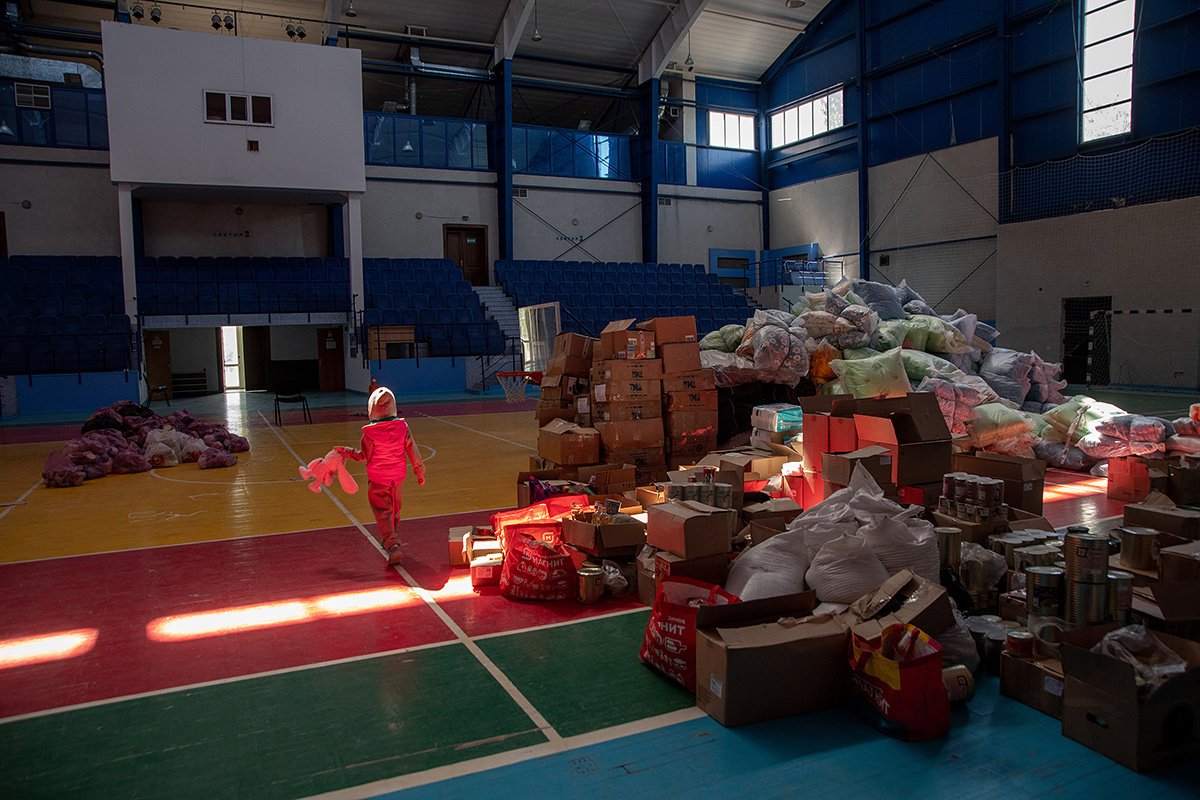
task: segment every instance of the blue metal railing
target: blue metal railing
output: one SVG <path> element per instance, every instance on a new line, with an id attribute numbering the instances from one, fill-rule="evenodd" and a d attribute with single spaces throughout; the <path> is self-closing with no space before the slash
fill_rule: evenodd
<path id="1" fill-rule="evenodd" d="M 515 173 L 569 177 L 633 181 L 638 179 L 636 164 L 636 136 L 575 131 L 545 127 L 513 126 L 513 157 Z"/>

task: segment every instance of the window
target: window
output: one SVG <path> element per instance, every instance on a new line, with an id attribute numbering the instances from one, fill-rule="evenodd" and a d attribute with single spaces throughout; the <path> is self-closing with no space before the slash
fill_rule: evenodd
<path id="1" fill-rule="evenodd" d="M 708 115 L 709 131 L 708 138 L 710 146 L 747 150 L 755 150 L 754 122 L 755 116 L 709 111 Z"/>
<path id="2" fill-rule="evenodd" d="M 1132 77 L 1136 0 L 1084 0 L 1080 138 L 1085 142 L 1131 133 Z"/>
<path id="3" fill-rule="evenodd" d="M 210 122 L 245 125 L 256 125 L 269 126 L 273 124 L 272 105 L 272 97 L 265 96 L 206 91 L 204 95 L 205 113 L 205 120 Z"/>
<path id="4" fill-rule="evenodd" d="M 23 83 L 15 83 L 15 103 L 17 107 L 44 110 L 51 109 L 50 91 L 48 86 Z"/>
<path id="5" fill-rule="evenodd" d="M 840 127 L 844 124 L 843 113 L 843 91 L 840 87 L 835 90 L 824 93 L 772 114 L 770 118 L 771 148 L 778 148 L 822 134 Z"/>

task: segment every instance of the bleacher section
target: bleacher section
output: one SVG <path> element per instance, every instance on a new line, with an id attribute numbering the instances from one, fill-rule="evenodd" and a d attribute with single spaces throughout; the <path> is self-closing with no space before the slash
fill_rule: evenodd
<path id="1" fill-rule="evenodd" d="M 76 256 L 13 256 L 5 260 L 0 258 L 0 374 L 17 375 L 107 371 L 135 369 L 130 319 L 125 315 L 120 260 L 116 257 Z"/>
<path id="2" fill-rule="evenodd" d="M 498 323 L 486 318 L 478 297 L 459 269 L 449 259 L 408 259 L 368 258 L 363 260 L 365 294 L 364 326 L 368 329 L 383 326 L 412 326 L 416 342 L 428 343 L 431 356 L 459 356 L 503 353 L 505 343 Z"/>
<path id="3" fill-rule="evenodd" d="M 162 257 L 142 259 L 137 266 L 139 313 L 148 316 L 222 314 L 269 314 L 325 312 L 347 312 L 351 310 L 348 260 L 343 258 L 293 257 Z"/>
<path id="4" fill-rule="evenodd" d="M 628 318 L 645 319 L 660 316 L 695 315 L 699 332 L 704 333 L 728 324 L 743 324 L 755 309 L 748 300 L 699 265 L 614 262 L 541 261 L 496 261 L 496 277 L 518 307 L 557 301 L 561 304 L 561 330 L 596 336 L 609 321 Z"/>

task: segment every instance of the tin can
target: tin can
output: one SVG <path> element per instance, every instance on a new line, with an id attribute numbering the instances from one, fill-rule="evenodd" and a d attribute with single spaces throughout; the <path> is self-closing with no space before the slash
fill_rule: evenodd
<path id="1" fill-rule="evenodd" d="M 1103 585 L 1106 581 L 1108 569 L 1108 542 L 1106 536 L 1068 530 L 1064 542 L 1064 554 L 1067 564 L 1066 579 L 1071 582 L 1098 584 Z"/>
<path id="2" fill-rule="evenodd" d="M 1066 586 L 1066 622 L 1076 625 L 1095 625 L 1104 622 L 1108 614 L 1107 582 L 1103 583 L 1083 582 L 1068 580 Z"/>
<path id="3" fill-rule="evenodd" d="M 603 573 L 601 567 L 585 565 L 578 570 L 578 599 L 580 603 L 589 605 L 599 602 L 604 592 Z"/>
<path id="4" fill-rule="evenodd" d="M 1025 659 L 1034 657 L 1035 636 L 1025 629 L 1014 629 L 1007 632 L 1005 648 L 1005 652 L 1015 657 Z"/>
<path id="5" fill-rule="evenodd" d="M 1148 528 L 1136 527 L 1125 527 L 1118 530 L 1121 539 L 1120 561 L 1121 565 L 1132 569 L 1153 571 L 1155 567 L 1155 552 L 1157 540 L 1157 531 Z"/>
<path id="6" fill-rule="evenodd" d="M 952 472 L 943 475 L 942 484 L 942 496 L 946 498 L 954 498 L 955 494 L 955 481 L 958 473 Z"/>
<path id="7" fill-rule="evenodd" d="M 949 698 L 951 702 L 969 702 L 975 696 L 975 681 L 970 669 L 963 665 L 956 665 L 942 670 L 943 681 Z"/>
<path id="8" fill-rule="evenodd" d="M 703 469 L 703 482 L 709 484 L 715 483 L 716 476 L 718 471 L 718 468 L 714 466 L 705 466 Z"/>
<path id="9" fill-rule="evenodd" d="M 1061 600 L 1064 575 L 1063 570 L 1049 566 L 1031 566 L 1026 569 L 1026 592 L 1029 615 L 1039 617 L 1061 617 Z"/>
<path id="10" fill-rule="evenodd" d="M 957 574 L 961 560 L 961 530 L 953 527 L 935 527 L 934 531 L 937 536 L 937 541 L 940 563 L 940 567 L 953 569 Z"/>
<path id="11" fill-rule="evenodd" d="M 697 484 L 697 501 L 711 506 L 715 506 L 715 484 L 707 482 Z"/>
<path id="12" fill-rule="evenodd" d="M 965 473 L 955 473 L 954 482 L 954 493 L 953 498 L 956 503 L 966 502 L 968 497 L 968 480 L 969 476 Z"/>
<path id="13" fill-rule="evenodd" d="M 716 483 L 714 491 L 714 505 L 719 508 L 732 508 L 733 504 L 733 485 L 722 483 Z"/>
<path id="14" fill-rule="evenodd" d="M 1133 577 L 1131 573 L 1118 570 L 1110 570 L 1107 575 L 1108 615 L 1111 620 L 1123 624 L 1128 624 L 1131 616 Z"/>
<path id="15" fill-rule="evenodd" d="M 968 476 L 965 482 L 965 501 L 973 505 L 977 505 L 979 501 L 980 483 L 980 479 L 975 476 Z"/>
<path id="16" fill-rule="evenodd" d="M 943 514 L 952 515 L 952 505 L 953 501 L 947 496 L 943 495 L 938 498 L 938 511 Z"/>
<path id="17" fill-rule="evenodd" d="M 985 637 L 983 651 L 983 661 L 990 671 L 999 673 L 1002 653 L 1006 650 L 1007 631 L 998 626 L 993 630 L 989 630 Z"/>

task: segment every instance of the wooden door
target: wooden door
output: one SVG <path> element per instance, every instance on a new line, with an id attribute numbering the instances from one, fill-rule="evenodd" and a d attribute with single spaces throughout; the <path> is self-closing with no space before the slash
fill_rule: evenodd
<path id="1" fill-rule="evenodd" d="M 319 372 L 319 391 L 324 392 L 344 391 L 345 387 L 345 368 L 342 331 L 342 327 L 325 327 L 317 329 Z"/>
<path id="2" fill-rule="evenodd" d="M 249 391 L 270 389 L 268 368 L 270 360 L 270 326 L 247 326 L 242 329 L 243 343 L 243 370 L 245 389 Z"/>
<path id="3" fill-rule="evenodd" d="M 171 373 L 170 338 L 169 330 L 145 330 L 143 336 L 143 349 L 145 358 L 147 386 L 151 388 L 166 385 L 168 398 L 174 397 Z"/>
<path id="4" fill-rule="evenodd" d="M 444 257 L 451 260 L 463 272 L 465 277 L 472 285 L 485 286 L 489 284 L 489 276 L 487 246 L 487 226 L 463 226 L 445 225 L 444 230 Z"/>

